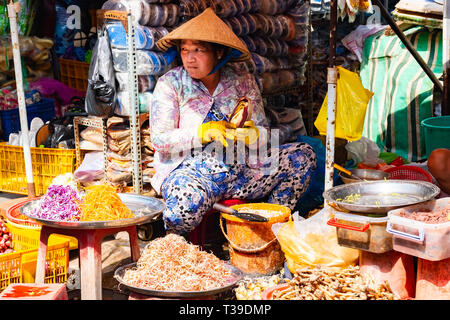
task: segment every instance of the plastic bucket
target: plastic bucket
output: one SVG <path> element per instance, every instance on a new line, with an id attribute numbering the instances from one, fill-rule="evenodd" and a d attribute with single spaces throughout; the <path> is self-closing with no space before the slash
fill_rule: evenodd
<path id="1" fill-rule="evenodd" d="M 268 218 L 268 222 L 250 222 L 225 213 L 221 213 L 220 226 L 223 233 L 229 244 L 230 260 L 233 265 L 245 273 L 253 275 L 268 275 L 273 274 L 283 267 L 285 258 L 277 239 L 271 228 L 274 223 L 285 222 L 290 218 L 291 210 L 284 206 L 276 204 L 262 203 L 250 203 L 231 206 L 234 210 L 245 212 L 255 213 L 263 215 Z M 226 219 L 226 233 L 223 226 L 223 219 Z"/>
<path id="2" fill-rule="evenodd" d="M 433 117 L 425 119 L 420 123 L 423 128 L 425 142 L 426 154 L 427 158 L 431 152 L 435 149 L 440 148 L 446 148 L 450 149 L 450 139 L 447 138 L 450 136 L 450 116 L 441 116 L 437 117 Z"/>

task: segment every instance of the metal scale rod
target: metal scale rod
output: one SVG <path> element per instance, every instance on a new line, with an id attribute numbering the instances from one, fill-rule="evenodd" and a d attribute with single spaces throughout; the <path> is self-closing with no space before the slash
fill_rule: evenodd
<path id="1" fill-rule="evenodd" d="M 141 163 L 140 132 L 139 110 L 138 89 L 138 79 L 136 71 L 137 61 L 136 53 L 135 32 L 133 21 L 133 17 L 129 11 L 128 14 L 127 54 L 128 72 L 128 84 L 130 89 L 129 100 L 129 104 L 131 107 L 131 119 L 130 124 L 131 142 L 131 146 L 133 170 L 133 182 L 134 192 L 139 195 L 142 191 Z"/>

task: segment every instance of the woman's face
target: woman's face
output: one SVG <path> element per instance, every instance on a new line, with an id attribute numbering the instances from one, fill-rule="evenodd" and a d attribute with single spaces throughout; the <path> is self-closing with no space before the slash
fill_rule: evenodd
<path id="1" fill-rule="evenodd" d="M 180 53 L 183 65 L 186 70 L 192 78 L 199 80 L 205 79 L 209 74 L 213 68 L 218 62 L 217 54 L 211 45 L 211 44 L 205 42 L 194 40 L 182 40 L 180 46 Z"/>

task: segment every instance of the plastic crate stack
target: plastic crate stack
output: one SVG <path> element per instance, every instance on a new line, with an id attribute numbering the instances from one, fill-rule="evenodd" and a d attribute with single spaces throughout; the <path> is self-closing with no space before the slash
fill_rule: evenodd
<path id="1" fill-rule="evenodd" d="M 109 10 L 122 10 L 130 9 L 135 20 L 135 30 L 137 67 L 139 98 L 139 113 L 145 113 L 149 111 L 149 103 L 152 97 L 153 89 L 159 76 L 165 73 L 170 67 L 163 55 L 156 46 L 156 42 L 170 31 L 179 22 L 179 6 L 168 1 L 164 0 L 120 0 L 109 0 L 102 7 L 102 9 Z M 123 116 L 127 116 L 131 115 L 131 107 L 129 104 L 129 88 L 127 58 L 127 33 L 121 21 L 110 21 L 106 23 L 106 28 L 110 41 L 116 80 L 118 84 L 118 94 L 115 114 Z"/>

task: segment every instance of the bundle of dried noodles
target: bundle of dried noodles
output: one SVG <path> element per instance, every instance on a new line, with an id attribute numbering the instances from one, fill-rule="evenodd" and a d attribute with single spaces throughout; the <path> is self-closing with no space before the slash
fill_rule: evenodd
<path id="1" fill-rule="evenodd" d="M 204 291 L 225 286 L 229 283 L 232 273 L 230 269 L 218 258 L 212 254 L 198 249 L 198 247 L 189 243 L 181 236 L 174 234 L 169 234 L 164 237 L 158 238 L 152 241 L 145 247 L 136 267 L 126 270 L 123 279 L 125 283 L 132 286 L 154 290 L 183 292 L 188 291 Z"/>

